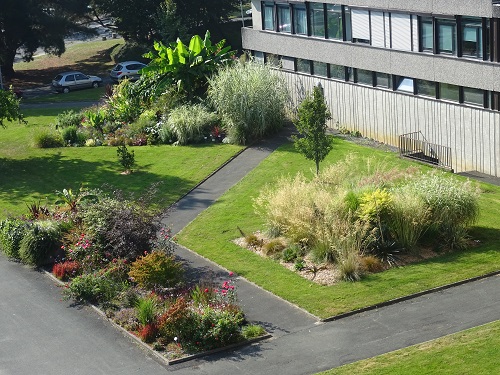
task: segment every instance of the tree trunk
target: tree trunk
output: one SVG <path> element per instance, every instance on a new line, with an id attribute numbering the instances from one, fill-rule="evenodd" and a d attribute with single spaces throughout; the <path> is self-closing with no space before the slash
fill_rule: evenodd
<path id="1" fill-rule="evenodd" d="M 6 77 L 12 77 L 15 73 L 13 66 L 16 53 L 16 51 L 6 51 L 4 54 L 4 62 L 1 67 L 2 75 Z"/>

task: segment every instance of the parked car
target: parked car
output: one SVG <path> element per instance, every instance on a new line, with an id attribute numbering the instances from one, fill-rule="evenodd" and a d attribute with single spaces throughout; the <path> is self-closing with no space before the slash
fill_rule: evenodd
<path id="1" fill-rule="evenodd" d="M 128 79 L 134 81 L 140 78 L 139 70 L 147 66 L 141 62 L 135 61 L 126 61 L 118 63 L 110 72 L 110 77 L 115 81 L 119 81 L 123 79 Z"/>
<path id="2" fill-rule="evenodd" d="M 86 75 L 80 72 L 76 71 L 62 73 L 57 75 L 52 82 L 52 86 L 56 91 L 60 92 L 67 93 L 73 90 L 88 88 L 95 88 L 99 87 L 102 82 L 101 78 L 96 76 Z"/>

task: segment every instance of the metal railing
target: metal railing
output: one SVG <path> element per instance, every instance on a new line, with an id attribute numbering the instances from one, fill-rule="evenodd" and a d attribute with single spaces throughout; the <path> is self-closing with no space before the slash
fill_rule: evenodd
<path id="1" fill-rule="evenodd" d="M 452 163 L 451 148 L 427 142 L 427 141 L 420 131 L 399 135 L 399 145 L 400 155 L 406 157 L 410 158 L 451 170 L 452 168 Z"/>

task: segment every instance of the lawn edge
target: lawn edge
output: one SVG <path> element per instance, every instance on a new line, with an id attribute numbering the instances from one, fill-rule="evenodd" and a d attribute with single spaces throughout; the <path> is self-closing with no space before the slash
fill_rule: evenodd
<path id="1" fill-rule="evenodd" d="M 333 316 L 321 319 L 320 320 L 321 323 L 324 323 L 338 320 L 368 311 L 375 310 L 375 309 L 392 305 L 409 300 L 417 298 L 421 296 L 441 291 L 465 284 L 477 281 L 491 277 L 500 275 L 500 269 L 489 273 L 469 278 L 448 284 L 443 285 L 404 296 L 396 298 L 358 309 L 343 313 Z"/>

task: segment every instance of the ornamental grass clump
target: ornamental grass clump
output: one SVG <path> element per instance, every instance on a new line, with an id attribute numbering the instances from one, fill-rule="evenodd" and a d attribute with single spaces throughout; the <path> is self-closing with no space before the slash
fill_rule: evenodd
<path id="1" fill-rule="evenodd" d="M 209 133 L 209 130 L 217 123 L 218 119 L 217 114 L 211 112 L 204 106 L 200 104 L 186 104 L 173 109 L 168 116 L 167 120 L 163 126 L 169 128 L 169 132 L 173 134 L 176 140 L 175 144 L 181 145 L 185 145 L 189 143 L 202 141 L 204 135 Z"/>
<path id="2" fill-rule="evenodd" d="M 61 232 L 57 222 L 50 220 L 41 220 L 35 222 L 27 227 L 19 247 L 19 257 L 23 263 L 34 266 L 39 266 L 50 261 L 50 256 L 55 254 L 56 250 L 60 248 Z"/>
<path id="3" fill-rule="evenodd" d="M 409 185 L 409 188 L 422 199 L 430 211 L 431 230 L 437 232 L 450 248 L 465 248 L 467 245 L 467 228 L 476 222 L 479 216 L 479 188 L 469 180 L 464 183 L 456 179 L 444 175 L 444 173 L 426 173 L 414 178 Z"/>
<path id="4" fill-rule="evenodd" d="M 251 61 L 247 63 L 237 63 L 222 69 L 209 81 L 209 87 L 207 92 L 209 101 L 221 117 L 230 142 L 237 144 L 244 144 L 268 134 L 276 132 L 283 126 L 283 122 L 286 117 L 286 108 L 289 102 L 289 93 L 283 77 L 269 66 Z"/>
<path id="5" fill-rule="evenodd" d="M 24 221 L 19 219 L 10 218 L 0 221 L 0 249 L 8 258 L 15 259 L 19 259 L 19 253 L 20 243 L 25 233 L 28 224 Z"/>

